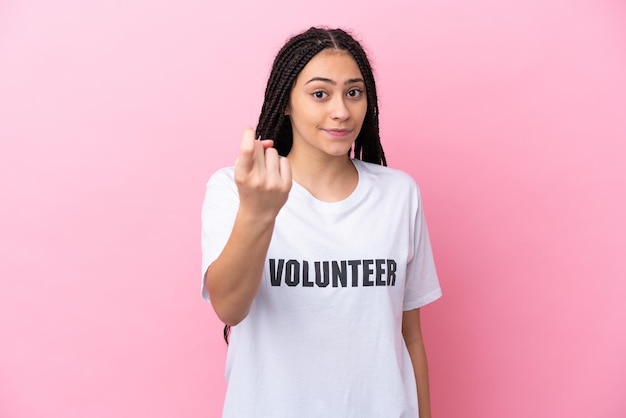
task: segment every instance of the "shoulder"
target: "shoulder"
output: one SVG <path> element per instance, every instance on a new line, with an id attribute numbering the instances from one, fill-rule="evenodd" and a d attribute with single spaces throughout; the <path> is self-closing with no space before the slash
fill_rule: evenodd
<path id="1" fill-rule="evenodd" d="M 210 177 L 206 184 L 206 192 L 212 194 L 216 193 L 221 194 L 232 194 L 238 197 L 238 193 L 234 177 L 234 167 L 225 167 L 214 172 Z"/>
<path id="2" fill-rule="evenodd" d="M 389 167 L 354 159 L 353 162 L 359 171 L 361 172 L 378 176 L 386 180 L 393 180 L 411 183 L 415 184 L 415 182 L 411 176 L 407 173 L 401 170 Z"/>
<path id="3" fill-rule="evenodd" d="M 378 186 L 387 188 L 391 188 L 396 190 L 400 189 L 406 192 L 413 192 L 419 196 L 419 188 L 414 178 L 404 171 L 376 164 L 366 162 L 355 159 L 353 161 L 360 174 L 365 179 L 374 183 Z"/>
<path id="4" fill-rule="evenodd" d="M 220 184 L 225 185 L 230 184 L 234 184 L 234 167 L 226 167 L 219 169 L 212 174 L 206 184 L 207 186 L 212 185 L 218 185 Z"/>

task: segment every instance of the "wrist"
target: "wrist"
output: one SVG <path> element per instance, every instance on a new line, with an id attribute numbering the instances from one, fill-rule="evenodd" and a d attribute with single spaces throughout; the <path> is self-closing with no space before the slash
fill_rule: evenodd
<path id="1" fill-rule="evenodd" d="M 240 225 L 248 231 L 262 231 L 274 228 L 276 214 L 265 214 L 259 211 L 253 210 L 249 210 L 240 207 L 237 214 L 235 223 Z"/>

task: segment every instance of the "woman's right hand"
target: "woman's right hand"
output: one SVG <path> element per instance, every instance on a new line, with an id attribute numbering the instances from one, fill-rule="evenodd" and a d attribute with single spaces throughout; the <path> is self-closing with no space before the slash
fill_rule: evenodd
<path id="1" fill-rule="evenodd" d="M 255 140 L 253 130 L 248 128 L 244 132 L 239 155 L 235 163 L 234 177 L 238 189 L 240 202 L 239 211 L 262 220 L 273 221 L 287 200 L 292 183 L 291 167 L 287 158 L 280 158 L 277 151 L 273 147 L 273 140 Z"/>
<path id="2" fill-rule="evenodd" d="M 240 152 L 236 162 L 234 175 L 239 195 L 239 207 L 230 237 L 221 253 L 206 271 L 204 280 L 212 303 L 216 313 L 225 324 L 234 326 L 246 317 L 260 285 L 266 256 L 272 236 L 276 216 L 287 200 L 292 183 L 291 168 L 288 158 L 279 158 L 277 151 L 272 147 L 273 140 L 256 141 L 252 129 L 246 129 L 241 143 Z"/>

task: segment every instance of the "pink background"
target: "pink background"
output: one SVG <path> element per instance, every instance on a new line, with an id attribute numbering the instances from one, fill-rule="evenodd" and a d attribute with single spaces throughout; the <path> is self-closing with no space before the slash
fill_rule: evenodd
<path id="1" fill-rule="evenodd" d="M 2 1 L 0 5 L 0 417 L 218 417 L 225 389 L 223 369 L 225 351 L 218 319 L 200 297 L 199 213 L 206 179 L 216 168 L 233 163 L 243 127 L 255 124 L 271 60 L 288 35 L 318 23 L 355 29 L 372 56 L 380 88 L 382 136 L 390 164 L 411 173 L 421 185 L 445 298 L 423 310 L 435 417 L 515 418 L 520 417 L 616 418 L 626 416 L 626 221 L 626 6 L 621 0 L 429 1 L 388 0 L 377 3 L 325 0 L 300 5 L 290 1 L 207 2 L 190 0 L 42 1 Z"/>

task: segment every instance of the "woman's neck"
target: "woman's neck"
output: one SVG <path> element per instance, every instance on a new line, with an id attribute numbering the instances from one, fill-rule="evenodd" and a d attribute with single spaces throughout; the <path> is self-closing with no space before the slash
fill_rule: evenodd
<path id="1" fill-rule="evenodd" d="M 291 152 L 287 157 L 291 164 L 293 180 L 306 189 L 315 197 L 321 201 L 332 202 L 343 200 L 349 196 L 354 190 L 358 183 L 358 173 L 354 165 L 347 154 L 341 157 L 329 156 L 315 158 L 311 156 L 302 156 Z"/>

